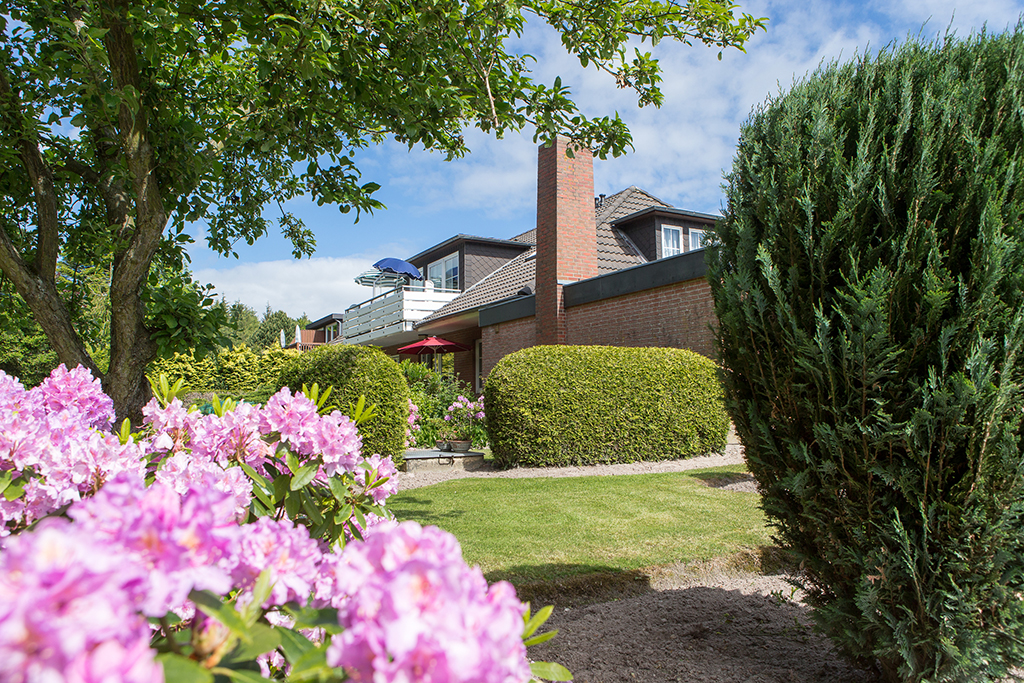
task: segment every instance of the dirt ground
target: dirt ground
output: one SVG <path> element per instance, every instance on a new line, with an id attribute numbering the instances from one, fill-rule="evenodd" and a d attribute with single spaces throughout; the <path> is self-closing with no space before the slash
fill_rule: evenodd
<path id="1" fill-rule="evenodd" d="M 603 576 L 562 584 L 519 587 L 520 596 L 538 606 L 553 604 L 556 609 L 544 630 L 559 629 L 556 639 L 530 649 L 532 659 L 559 662 L 570 669 L 578 683 L 658 683 L 674 681 L 713 683 L 865 683 L 876 680 L 873 675 L 853 668 L 839 658 L 829 641 L 812 630 L 808 610 L 784 574 L 745 570 L 735 559 L 714 564 L 662 567 L 650 571 Z M 706 468 L 742 462 L 742 447 L 731 444 L 723 454 L 674 461 L 572 468 L 459 471 L 455 469 L 398 474 L 400 489 L 415 488 L 463 477 L 555 477 L 654 473 Z M 728 490 L 757 491 L 750 476 L 726 476 L 706 483 Z M 749 565 L 760 566 L 759 560 L 753 557 Z"/>

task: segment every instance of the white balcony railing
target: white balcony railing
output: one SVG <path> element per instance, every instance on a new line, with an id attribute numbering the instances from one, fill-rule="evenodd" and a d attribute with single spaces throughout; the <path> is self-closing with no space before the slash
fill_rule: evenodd
<path id="1" fill-rule="evenodd" d="M 462 293 L 457 290 L 423 288 L 422 286 L 406 286 L 392 290 L 361 303 L 352 305 L 344 312 L 343 335 L 346 344 L 358 344 L 374 341 L 386 345 L 382 338 L 404 332 L 412 332 L 414 324 L 422 320 Z"/>

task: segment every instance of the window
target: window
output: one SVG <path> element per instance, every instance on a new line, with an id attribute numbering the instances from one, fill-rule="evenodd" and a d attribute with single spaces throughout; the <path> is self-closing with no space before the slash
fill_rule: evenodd
<path id="1" fill-rule="evenodd" d="M 700 229 L 690 228 L 689 233 L 689 250 L 695 250 L 704 248 L 705 238 L 705 231 Z"/>
<path id="2" fill-rule="evenodd" d="M 457 252 L 430 264 L 427 269 L 427 279 L 431 281 L 436 288 L 452 289 L 456 290 L 459 289 L 459 254 Z"/>
<path id="3" fill-rule="evenodd" d="M 662 258 L 675 255 L 682 253 L 681 242 L 681 230 L 679 227 L 667 226 L 662 226 Z"/>

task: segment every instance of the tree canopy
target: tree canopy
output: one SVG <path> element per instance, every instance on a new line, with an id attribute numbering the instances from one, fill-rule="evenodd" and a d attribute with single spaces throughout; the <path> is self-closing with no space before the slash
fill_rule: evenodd
<path id="1" fill-rule="evenodd" d="M 361 178 L 354 153 L 387 137 L 457 157 L 468 152 L 462 132 L 470 125 L 499 136 L 533 126 L 540 141 L 562 134 L 602 156 L 621 154 L 630 144 L 629 132 L 617 115 L 590 118 L 580 113 L 560 79 L 547 86 L 530 77 L 531 57 L 509 50 L 505 44 L 534 16 L 559 30 L 564 47 L 584 64 L 609 72 L 616 86 L 636 90 L 639 105 L 660 104 L 658 61 L 632 46 L 637 39 L 654 43 L 665 39 L 739 49 L 766 21 L 742 14 L 728 1 L 592 0 L 565 2 L 558 0 L 317 0 L 146 0 L 11 0 L 0 11 L 0 267 L 26 301 L 63 362 L 94 367 L 56 286 L 58 262 L 110 258 L 110 369 L 103 381 L 120 414 L 135 413 L 148 393 L 142 367 L 162 349 L 175 326 L 195 323 L 204 294 L 187 283 L 169 283 L 185 296 L 182 316 L 166 305 L 157 316 L 146 307 L 167 278 L 149 278 L 153 263 L 180 270 L 193 225 L 205 225 L 208 245 L 224 255 L 253 242 L 272 228 L 263 208 L 303 194 L 356 213 L 381 207 L 372 195 L 378 186 Z M 299 258 L 314 252 L 314 234 L 283 208 L 277 223 Z M 213 321 L 178 333 L 175 345 L 215 328 Z"/>

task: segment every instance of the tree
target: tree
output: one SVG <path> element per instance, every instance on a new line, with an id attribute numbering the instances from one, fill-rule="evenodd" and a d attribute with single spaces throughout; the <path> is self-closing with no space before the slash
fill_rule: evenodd
<path id="1" fill-rule="evenodd" d="M 251 243 L 269 230 L 263 207 L 306 193 L 345 212 L 379 209 L 374 182 L 363 182 L 352 155 L 361 148 L 389 137 L 443 152 L 450 158 L 466 154 L 463 128 L 470 124 L 498 136 L 533 125 L 542 141 L 563 133 L 601 156 L 620 154 L 631 142 L 618 116 L 590 119 L 580 114 L 559 79 L 550 87 L 531 80 L 527 56 L 507 52 L 504 40 L 520 33 L 529 15 L 557 27 L 570 54 L 611 74 L 617 86 L 635 89 L 640 105 L 661 103 L 659 67 L 651 56 L 629 47 L 629 41 L 670 39 L 738 49 L 766 20 L 735 14 L 729 0 L 694 0 L 683 7 L 669 0 L 619 0 L 573 3 L 556 0 L 454 0 L 286 2 L 282 0 L 148 0 L 11 0 L 0 17 L 0 268 L 15 284 L 63 362 L 95 368 L 55 288 L 57 265 L 68 250 L 112 256 L 110 287 L 110 369 L 102 380 L 120 415 L 136 415 L 149 392 L 142 370 L 161 348 L 153 336 L 177 317 L 166 307 L 160 316 L 148 315 L 145 296 L 151 264 L 162 261 L 172 270 L 182 266 L 191 223 L 204 222 L 209 246 L 230 255 L 240 242 Z M 283 210 L 278 223 L 299 257 L 313 253 L 316 239 L 300 221 Z"/>
<path id="2" fill-rule="evenodd" d="M 272 311 L 269 303 L 262 320 L 248 342 L 252 348 L 259 351 L 279 345 L 281 332 L 283 329 L 285 336 L 285 346 L 294 342 L 296 321 L 291 318 L 283 311 Z"/>
<path id="3" fill-rule="evenodd" d="M 252 308 L 237 300 L 230 305 L 223 299 L 216 304 L 221 307 L 228 322 L 229 327 L 224 331 L 224 335 L 229 341 L 232 346 L 251 343 L 251 339 L 259 327 L 260 319 Z"/>
<path id="4" fill-rule="evenodd" d="M 1000 681 L 1024 661 L 1024 463 L 1021 399 L 1024 394 L 1024 188 L 1018 175 L 1024 140 L 1024 23 L 1011 32 L 926 44 L 914 42 L 842 65 L 829 64 L 755 111 L 744 126 L 728 187 L 728 208 L 705 257 L 718 320 L 718 346 L 729 408 L 776 539 L 794 554 L 818 624 L 848 657 L 879 668 L 885 681 Z"/>

